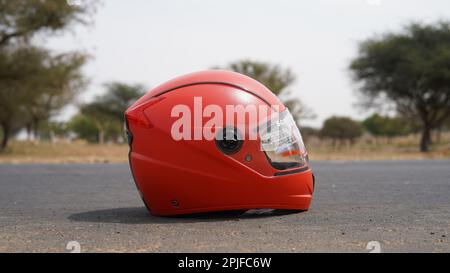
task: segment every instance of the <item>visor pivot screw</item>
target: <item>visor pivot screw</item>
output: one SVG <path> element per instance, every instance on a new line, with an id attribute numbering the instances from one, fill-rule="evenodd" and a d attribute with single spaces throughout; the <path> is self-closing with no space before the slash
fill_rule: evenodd
<path id="1" fill-rule="evenodd" d="M 252 156 L 249 154 L 248 153 L 245 157 L 245 161 L 247 162 L 251 162 L 252 160 Z"/>
<path id="2" fill-rule="evenodd" d="M 179 202 L 176 200 L 172 200 L 171 203 L 173 207 L 178 207 L 179 206 Z"/>
<path id="3" fill-rule="evenodd" d="M 241 138 L 239 132 L 238 134 L 237 128 L 232 127 L 228 127 L 218 131 L 216 138 L 216 145 L 221 152 L 227 155 L 232 155 L 237 153 L 241 149 L 243 142 L 242 138 Z"/>

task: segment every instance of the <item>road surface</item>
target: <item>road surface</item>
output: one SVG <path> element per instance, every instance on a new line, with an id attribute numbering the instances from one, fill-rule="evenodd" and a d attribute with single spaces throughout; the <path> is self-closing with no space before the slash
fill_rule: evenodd
<path id="1" fill-rule="evenodd" d="M 67 242 L 78 241 L 82 252 L 338 252 L 367 252 L 367 244 L 372 241 L 379 245 L 382 252 L 450 252 L 450 161 L 368 161 L 364 162 L 312 162 L 317 178 L 315 198 L 311 210 L 307 212 L 293 213 L 274 211 L 253 211 L 239 216 L 228 213 L 217 213 L 171 218 L 154 217 L 149 215 L 138 196 L 127 165 L 0 165 L 0 252 L 66 252 Z"/>

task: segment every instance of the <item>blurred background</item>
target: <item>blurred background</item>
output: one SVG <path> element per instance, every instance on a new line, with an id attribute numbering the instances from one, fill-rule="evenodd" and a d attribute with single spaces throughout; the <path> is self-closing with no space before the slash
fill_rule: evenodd
<path id="1" fill-rule="evenodd" d="M 285 102 L 297 120 L 313 160 L 349 160 L 450 158 L 450 3 L 445 0 L 414 1 L 395 0 L 241 1 L 218 1 L 78 0 L 0 0 L 0 163 L 54 162 L 61 163 L 126 162 L 128 149 L 123 132 L 123 111 L 148 90 L 176 76 L 204 69 L 218 68 L 240 72 L 262 82 Z"/>

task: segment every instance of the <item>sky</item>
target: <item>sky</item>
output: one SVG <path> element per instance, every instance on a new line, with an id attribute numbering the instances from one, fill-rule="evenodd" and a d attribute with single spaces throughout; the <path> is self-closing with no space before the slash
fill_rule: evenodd
<path id="1" fill-rule="evenodd" d="M 348 66 L 357 53 L 358 43 L 368 38 L 388 32 L 398 32 L 410 21 L 430 23 L 440 20 L 450 20 L 450 2 L 446 0 L 313 0 L 307 1 L 265 0 L 164 0 L 103 0 L 92 19 L 93 23 L 87 26 L 78 25 L 65 34 L 45 40 L 45 46 L 59 52 L 81 50 L 91 55 L 91 59 L 83 69 L 91 83 L 79 98 L 79 102 L 88 102 L 104 91 L 103 84 L 112 81 L 128 83 L 142 83 L 150 89 L 177 76 L 217 66 L 223 66 L 231 62 L 243 59 L 267 62 L 291 69 L 297 75 L 297 80 L 291 88 L 292 95 L 298 97 L 316 113 L 317 119 L 304 121 L 304 125 L 319 127 L 325 119 L 333 115 L 348 116 L 360 120 L 368 116 L 370 111 L 356 107 L 358 101 L 356 88 L 351 78 Z M 67 119 L 76 112 L 76 107 L 68 107 L 60 114 L 59 119 Z"/>

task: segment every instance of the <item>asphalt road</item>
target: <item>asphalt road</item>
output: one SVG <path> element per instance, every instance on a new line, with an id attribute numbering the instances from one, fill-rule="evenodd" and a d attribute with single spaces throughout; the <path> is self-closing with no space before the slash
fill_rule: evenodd
<path id="1" fill-rule="evenodd" d="M 0 252 L 67 252 L 66 248 L 68 241 L 79 241 L 82 252 L 259 252 L 365 252 L 369 241 L 378 241 L 382 252 L 450 252 L 450 161 L 377 161 L 372 162 L 312 162 L 318 180 L 315 197 L 311 211 L 299 213 L 287 213 L 276 211 L 254 211 L 238 216 L 227 213 L 218 213 L 172 218 L 153 217 L 148 214 L 137 194 L 127 165 L 0 165 Z"/>

